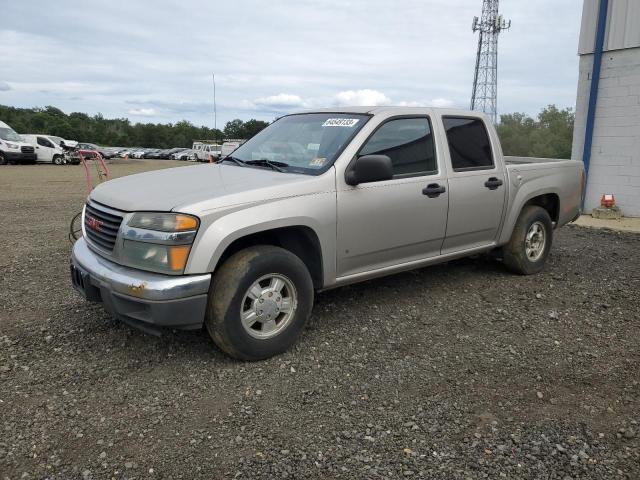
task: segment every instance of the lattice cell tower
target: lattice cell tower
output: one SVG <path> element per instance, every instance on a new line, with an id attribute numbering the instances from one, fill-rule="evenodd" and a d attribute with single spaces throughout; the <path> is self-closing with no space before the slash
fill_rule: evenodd
<path id="1" fill-rule="evenodd" d="M 499 0 L 483 0 L 483 4 L 481 18 L 474 17 L 472 27 L 473 32 L 479 31 L 479 36 L 471 102 L 471 110 L 480 110 L 486 113 L 492 119 L 493 123 L 497 123 L 497 72 L 498 50 L 498 37 L 501 31 L 511 28 L 511 21 L 506 21 L 498 12 Z"/>

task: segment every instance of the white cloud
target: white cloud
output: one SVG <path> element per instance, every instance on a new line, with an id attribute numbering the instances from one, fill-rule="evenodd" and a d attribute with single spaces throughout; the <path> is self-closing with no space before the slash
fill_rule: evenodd
<path id="1" fill-rule="evenodd" d="M 304 106 L 304 102 L 300 96 L 292 94 L 280 93 L 280 94 L 263 97 L 254 100 L 253 104 L 259 106 L 276 107 L 274 108 L 285 107 L 299 107 Z"/>
<path id="2" fill-rule="evenodd" d="M 276 94 L 258 98 L 254 100 L 244 100 L 235 106 L 247 110 L 265 110 L 282 113 L 301 108 L 307 109 L 328 107 L 332 105 L 341 107 L 352 106 L 387 106 L 424 107 L 451 107 L 455 105 L 455 101 L 441 96 L 428 101 L 397 101 L 381 91 L 372 89 L 359 89 L 357 90 L 345 90 L 329 96 L 307 97 L 302 97 L 296 94 L 284 93 Z"/>
<path id="3" fill-rule="evenodd" d="M 139 108 L 137 109 L 132 109 L 128 110 L 128 114 L 135 116 L 153 116 L 157 114 L 156 110 L 152 108 Z"/>
<path id="4" fill-rule="evenodd" d="M 341 106 L 384 106 L 389 105 L 392 103 L 390 98 L 380 91 L 369 89 L 363 89 L 361 90 L 352 90 L 342 91 L 335 95 L 334 100 L 334 104 Z"/>
<path id="5" fill-rule="evenodd" d="M 390 9 L 386 0 L 304 0 L 297 2 L 242 1 L 242 41 L 238 42 L 238 2 L 190 2 L 140 0 L 135 2 L 57 2 L 54 10 L 46 0 L 3 2 L 2 18 L 12 29 L 0 29 L 0 58 L 11 58 L 11 68 L 0 68 L 0 99 L 3 104 L 24 107 L 53 105 L 65 111 L 100 112 L 107 118 L 128 116 L 135 120 L 174 121 L 184 120 L 213 126 L 213 89 L 211 73 L 215 71 L 218 127 L 233 118 L 269 120 L 287 111 L 343 105 L 469 106 L 478 37 L 467 28 L 472 17 L 480 14 L 481 2 L 474 0 L 405 0 L 400 8 Z M 574 105 L 578 70 L 576 51 L 582 2 L 536 1 L 504 2 L 502 13 L 513 20 L 513 27 L 500 38 L 499 113 L 522 111 L 533 115 L 549 103 L 566 106 Z M 194 28 L 202 18 L 216 17 L 216 29 Z M 418 57 L 412 54 L 418 46 L 431 46 L 420 50 Z M 75 28 L 59 28 L 71 20 Z M 88 17 L 97 20 L 90 24 L 81 20 Z M 39 12 L 47 10 L 46 20 Z"/>

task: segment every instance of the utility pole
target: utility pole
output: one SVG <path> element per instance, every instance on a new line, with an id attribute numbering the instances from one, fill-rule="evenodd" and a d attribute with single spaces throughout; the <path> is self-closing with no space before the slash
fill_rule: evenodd
<path id="1" fill-rule="evenodd" d="M 214 132 L 217 131 L 217 120 L 216 99 L 216 92 L 215 77 L 215 73 L 212 72 L 213 92 L 213 103 L 214 123 Z M 217 136 L 216 132 L 214 134 Z"/>
<path id="2" fill-rule="evenodd" d="M 496 125 L 497 122 L 497 75 L 498 53 L 498 37 L 501 31 L 509 29 L 512 21 L 506 21 L 498 12 L 499 0 L 483 0 L 481 18 L 474 17 L 472 27 L 473 32 L 479 31 L 479 36 L 471 102 L 471 110 L 480 110 L 486 113 Z"/>

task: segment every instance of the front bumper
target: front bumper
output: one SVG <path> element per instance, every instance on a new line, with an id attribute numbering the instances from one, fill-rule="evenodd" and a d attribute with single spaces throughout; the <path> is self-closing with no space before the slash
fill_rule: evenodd
<path id="1" fill-rule="evenodd" d="M 7 150 L 2 152 L 6 160 L 13 163 L 33 162 L 37 161 L 37 153 L 25 153 L 17 151 L 11 151 Z"/>
<path id="2" fill-rule="evenodd" d="M 155 335 L 160 332 L 159 326 L 180 329 L 198 329 L 202 327 L 205 315 L 209 286 L 211 279 L 211 274 L 172 276 L 148 272 L 121 266 L 107 260 L 90 250 L 85 240 L 81 238 L 74 244 L 71 260 L 71 277 L 73 286 L 89 301 L 102 302 L 106 310 L 119 319 L 126 323 Z"/>

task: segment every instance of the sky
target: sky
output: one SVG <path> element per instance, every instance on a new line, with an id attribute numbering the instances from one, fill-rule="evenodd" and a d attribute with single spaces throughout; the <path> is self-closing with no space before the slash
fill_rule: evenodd
<path id="1" fill-rule="evenodd" d="M 178 0 L 3 0 L 0 39 L 0 104 L 21 107 L 56 106 L 67 113 L 77 111 L 140 122 L 171 123 L 185 119 L 197 125 L 214 126 L 212 75 L 215 71 L 218 129 L 233 118 L 271 120 L 284 113 L 304 109 L 351 105 L 400 105 L 469 107 L 478 36 L 471 31 L 472 18 L 481 14 L 482 0 L 231 0 Z M 524 112 L 533 116 L 549 104 L 574 108 L 578 73 L 577 48 L 582 0 L 501 0 L 500 13 L 512 22 L 511 29 L 502 33 L 499 40 L 498 113 Z"/>

